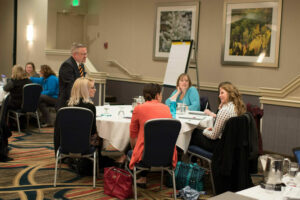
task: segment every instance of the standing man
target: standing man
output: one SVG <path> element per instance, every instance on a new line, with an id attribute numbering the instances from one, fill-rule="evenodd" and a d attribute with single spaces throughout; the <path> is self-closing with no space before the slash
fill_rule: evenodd
<path id="1" fill-rule="evenodd" d="M 71 91 L 73 84 L 77 78 L 82 77 L 84 77 L 86 73 L 84 68 L 84 64 L 86 60 L 87 56 L 87 48 L 85 45 L 77 43 L 73 43 L 71 49 L 71 57 L 69 58 L 64 62 L 62 64 L 59 70 L 59 92 L 57 106 L 56 108 L 57 110 L 63 107 L 67 107 L 67 101 L 69 100 Z M 54 140 L 55 156 L 60 144 L 60 140 L 59 129 L 55 123 L 54 136 Z"/>
<path id="2" fill-rule="evenodd" d="M 86 60 L 87 56 L 87 48 L 85 45 L 77 43 L 73 43 L 72 45 L 71 52 L 71 57 L 69 58 L 64 62 L 62 64 L 59 70 L 59 95 L 58 100 L 57 109 L 67 106 L 67 101 L 68 101 L 70 97 L 71 89 L 75 80 L 80 77 L 84 77 L 86 73 L 84 68 L 84 64 Z"/>

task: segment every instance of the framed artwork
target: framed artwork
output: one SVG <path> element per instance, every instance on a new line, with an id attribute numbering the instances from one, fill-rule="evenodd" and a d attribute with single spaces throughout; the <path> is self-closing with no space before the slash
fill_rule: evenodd
<path id="1" fill-rule="evenodd" d="M 195 40 L 197 39 L 199 11 L 199 2 L 194 2 L 184 2 L 166 3 L 162 3 L 156 4 L 156 13 L 154 38 L 153 59 L 156 60 L 168 60 L 168 58 L 172 42 L 172 40 L 194 40 L 195 46 L 197 43 Z M 191 58 L 192 60 L 195 54 L 192 51 Z"/>
<path id="2" fill-rule="evenodd" d="M 262 1 L 258 0 L 249 0 L 252 2 L 246 3 L 238 3 L 242 0 L 237 1 L 224 2 L 223 44 L 222 45 L 222 64 L 233 65 L 261 66 L 266 67 L 278 67 L 279 50 L 280 42 L 280 30 L 281 18 L 282 0 L 266 0 Z"/>

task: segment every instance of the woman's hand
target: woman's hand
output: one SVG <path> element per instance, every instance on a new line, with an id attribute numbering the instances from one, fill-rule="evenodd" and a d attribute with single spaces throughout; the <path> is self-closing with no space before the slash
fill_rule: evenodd
<path id="1" fill-rule="evenodd" d="M 177 92 L 178 94 L 182 92 L 181 88 L 178 86 L 177 86 L 176 90 L 177 88 Z"/>
<path id="2" fill-rule="evenodd" d="M 205 109 L 204 112 L 206 114 L 215 118 L 216 118 L 216 114 L 212 112 L 208 109 Z"/>

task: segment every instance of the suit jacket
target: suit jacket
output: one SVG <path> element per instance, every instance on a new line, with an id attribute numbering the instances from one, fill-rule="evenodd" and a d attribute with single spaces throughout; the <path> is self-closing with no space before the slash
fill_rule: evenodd
<path id="1" fill-rule="evenodd" d="M 57 109 L 67 106 L 67 101 L 69 100 L 72 87 L 76 79 L 80 77 L 80 74 L 77 63 L 76 62 L 72 56 L 69 58 L 63 63 L 62 64 L 59 70 L 59 95 L 58 100 Z M 84 73 L 85 75 L 85 71 L 83 68 Z"/>
<path id="2" fill-rule="evenodd" d="M 130 169 L 133 169 L 135 163 L 138 163 L 142 158 L 143 153 L 144 149 L 144 126 L 145 122 L 151 119 L 160 118 L 172 118 L 172 116 L 169 107 L 161 103 L 160 104 L 157 100 L 153 100 L 151 101 L 147 101 L 143 104 L 136 106 L 133 112 L 130 127 L 130 137 L 133 138 L 137 138 L 137 141 L 135 146 L 133 152 L 130 162 L 130 166 L 129 164 Z M 176 148 L 175 146 L 173 157 L 173 166 L 176 167 L 177 159 L 177 153 Z"/>

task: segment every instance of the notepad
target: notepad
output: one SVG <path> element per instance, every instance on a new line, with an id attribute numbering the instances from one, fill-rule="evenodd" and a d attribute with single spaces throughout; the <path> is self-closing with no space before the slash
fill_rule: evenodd
<path id="1" fill-rule="evenodd" d="M 204 112 L 200 111 L 189 111 L 188 113 L 192 115 L 206 115 Z"/>
<path id="2" fill-rule="evenodd" d="M 205 118 L 203 117 L 194 117 L 190 116 L 192 117 L 184 116 L 180 116 L 177 118 L 183 119 L 196 120 L 202 120 Z"/>

